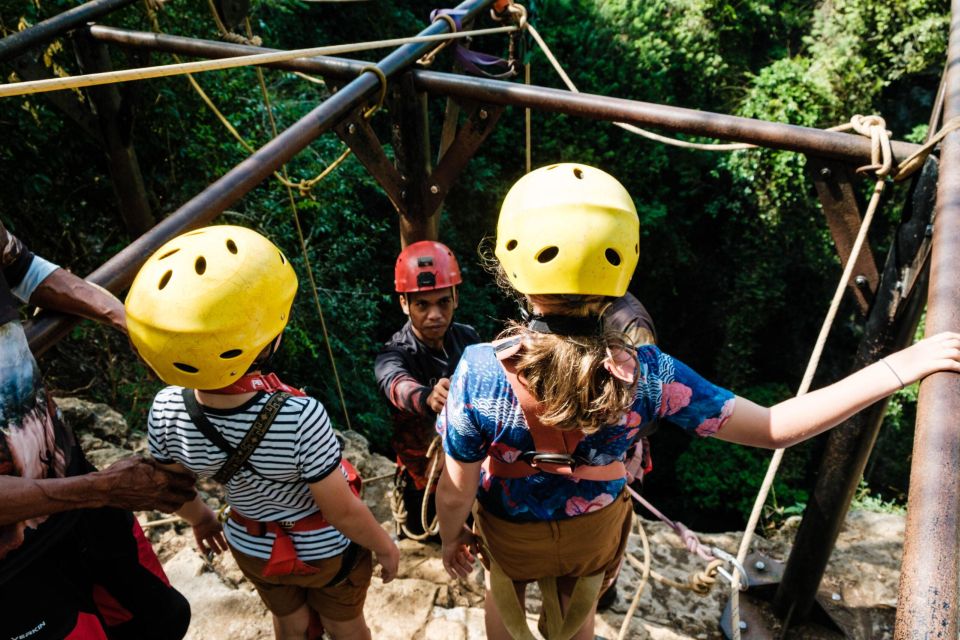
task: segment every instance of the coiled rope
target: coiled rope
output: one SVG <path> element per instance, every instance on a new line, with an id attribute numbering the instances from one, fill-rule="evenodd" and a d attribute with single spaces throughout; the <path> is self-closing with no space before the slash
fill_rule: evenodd
<path id="1" fill-rule="evenodd" d="M 426 455 L 429 463 L 426 485 L 420 511 L 422 533 L 414 533 L 407 526 L 409 515 L 403 498 L 404 488 L 409 481 L 404 466 L 398 466 L 395 476 L 396 480 L 391 498 L 391 511 L 394 519 L 398 534 L 402 533 L 406 537 L 416 541 L 424 541 L 439 534 L 439 519 L 437 513 L 432 520 L 428 522 L 428 508 L 431 497 L 441 474 L 444 455 L 441 438 L 437 435 L 432 441 Z"/>

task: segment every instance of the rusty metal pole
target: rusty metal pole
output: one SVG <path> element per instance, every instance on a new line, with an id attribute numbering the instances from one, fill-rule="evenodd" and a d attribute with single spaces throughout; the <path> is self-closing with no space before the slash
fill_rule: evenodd
<path id="1" fill-rule="evenodd" d="M 92 0 L 92 1 L 61 13 L 24 30 L 8 36 L 0 41 L 0 62 L 16 57 L 32 47 L 37 46 L 55 38 L 62 34 L 128 5 L 132 4 L 137 0 Z"/>
<path id="2" fill-rule="evenodd" d="M 113 292 L 120 292 L 130 284 L 140 265 L 162 244 L 181 233 L 209 222 L 259 184 L 316 138 L 330 129 L 354 109 L 379 91 L 379 80 L 375 74 L 368 72 L 360 75 L 308 114 L 251 155 L 124 249 L 91 274 L 87 278 Z M 45 318 L 39 318 L 27 328 L 31 349 L 39 354 L 67 333 L 76 319 L 58 314 L 46 314 Z M 413 63 L 433 47 L 436 43 L 417 43 L 401 46 L 376 64 L 389 79 Z M 455 8 L 465 11 L 465 17 L 472 17 L 489 6 L 494 0 L 466 0 Z M 450 30 L 447 21 L 438 20 L 417 35 L 441 34 Z"/>
<path id="3" fill-rule="evenodd" d="M 411 73 L 416 89 L 438 95 L 450 96 L 485 104 L 511 106 L 565 114 L 595 120 L 620 121 L 642 126 L 651 126 L 674 132 L 718 138 L 836 159 L 849 163 L 862 163 L 870 158 L 870 141 L 867 137 L 678 107 L 583 93 L 575 94 L 565 90 L 414 69 Z M 138 48 L 167 51 L 195 56 L 224 57 L 246 53 L 263 53 L 269 49 L 96 26 L 91 29 L 91 36 L 105 42 Z M 363 62 L 330 57 L 317 57 L 267 65 L 271 67 L 315 73 L 334 78 L 352 77 L 364 66 Z M 903 160 L 921 146 L 895 140 L 891 145 L 896 160 Z"/>
<path id="4" fill-rule="evenodd" d="M 958 636 L 958 582 L 960 575 L 960 430 L 957 423 L 960 413 L 960 374 L 942 372 L 931 375 L 921 382 L 908 497 L 908 510 L 894 639 L 901 640 L 940 638 L 955 640 Z M 937 194 L 937 209 L 933 232 L 926 326 L 927 336 L 945 330 L 960 331 L 960 133 L 947 134 L 942 144 L 940 179 Z M 944 122 L 960 115 L 960 0 L 953 0 L 945 85 Z"/>

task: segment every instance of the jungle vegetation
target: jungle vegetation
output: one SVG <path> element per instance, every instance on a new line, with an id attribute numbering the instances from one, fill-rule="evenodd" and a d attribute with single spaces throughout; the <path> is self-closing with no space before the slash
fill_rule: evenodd
<path id="1" fill-rule="evenodd" d="M 533 113 L 533 166 L 566 160 L 594 164 L 616 175 L 633 195 L 641 217 L 641 260 L 630 289 L 648 306 L 656 321 L 662 347 L 712 379 L 760 402 L 775 402 L 795 392 L 841 269 L 801 154 L 765 150 L 724 153 L 695 152 L 658 145 L 603 123 Z M 895 138 L 916 141 L 924 136 L 947 46 L 948 4 L 943 0 L 539 0 L 533 4 L 535 24 L 582 91 L 818 127 L 844 123 L 854 114 L 882 113 Z M 391 203 L 355 158 L 350 159 L 296 203 L 353 425 L 383 451 L 389 426 L 384 401 L 378 394 L 371 369 L 376 349 L 404 321 L 392 291 L 392 268 L 400 243 Z M 104 152 L 41 95 L 0 101 L 0 219 L 37 252 L 80 274 L 87 274 L 132 240 L 117 210 Z M 182 76 L 122 85 L 123 115 L 134 142 L 154 214 L 159 218 L 174 210 L 247 156 Z M 524 170 L 523 110 L 509 109 L 447 198 L 439 235 L 459 255 L 465 278 L 457 317 L 491 338 L 516 311 L 478 264 L 477 247 L 483 237 L 493 234 L 499 201 Z M 710 440 L 694 441 L 666 425 L 653 436 L 655 469 L 646 488 L 661 507 L 697 529 L 714 530 L 742 525 L 769 455 Z M 271 179 L 231 207 L 221 220 L 258 229 L 276 241 L 299 269 L 301 289 L 278 365 L 283 378 L 321 397 L 337 427 L 345 427 L 285 188 Z M 375 0 L 353 3 L 313 3 L 296 0 L 254 0 L 250 27 L 268 47 L 292 48 L 411 35 L 422 29 L 433 6 L 420 0 Z M 134 429 L 144 429 L 145 411 L 160 385 L 134 357 L 123 339 L 87 322 L 40 361 L 55 392 L 106 402 L 124 411 Z M 868 490 L 890 501 L 904 498 L 908 476 L 916 389 L 906 389 L 894 399 L 866 478 Z M 271 137 L 269 118 L 252 68 L 197 75 L 197 82 L 252 145 L 260 146 Z M 290 125 L 330 94 L 330 87 L 268 68 L 264 77 L 279 128 Z M 799 510 L 816 467 L 817 442 L 790 451 L 769 506 L 772 520 Z M 814 385 L 840 378 L 848 369 L 862 324 L 855 306 L 847 299 L 832 333 Z M 219 33 L 203 0 L 168 0 L 158 19 L 164 32 L 217 40 Z M 71 7 L 72 0 L 0 0 L 0 27 L 5 35 Z M 326 134 L 287 165 L 291 177 L 312 178 L 341 153 L 342 143 Z M 881 261 L 900 213 L 905 187 L 890 190 L 870 239 Z M 72 40 L 64 37 L 41 52 L 41 61 L 55 73 L 77 73 Z M 152 26 L 143 7 L 135 4 L 104 19 L 103 23 L 148 31 Z M 563 87 L 540 51 L 529 52 L 534 84 Z M 172 57 L 114 50 L 114 67 L 169 63 Z M 431 100 L 434 145 L 439 137 L 443 100 Z M 390 140 L 388 115 L 373 118 L 381 140 Z M 503 53 L 502 40 L 477 43 L 487 50 Z M 449 69 L 449 53 L 437 61 L 437 69 Z"/>

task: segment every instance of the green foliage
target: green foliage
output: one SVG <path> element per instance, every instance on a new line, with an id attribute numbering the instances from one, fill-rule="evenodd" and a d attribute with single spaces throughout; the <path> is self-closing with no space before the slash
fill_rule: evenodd
<path id="1" fill-rule="evenodd" d="M 532 114 L 535 167 L 562 160 L 595 164 L 620 178 L 635 199 L 642 225 L 641 260 L 631 287 L 656 318 L 662 347 L 706 375 L 761 402 L 777 402 L 796 388 L 841 269 L 801 155 L 771 150 L 719 154 L 679 150 L 642 139 L 604 123 L 536 112 Z M 839 125 L 856 113 L 882 113 L 897 138 L 922 139 L 944 57 L 949 12 L 945 0 L 778 0 L 544 0 L 536 2 L 535 24 L 582 91 L 814 127 Z M 404 321 L 392 293 L 392 263 L 399 248 L 393 207 L 358 161 L 350 158 L 307 197 L 296 195 L 299 218 L 352 423 L 383 448 L 389 428 L 385 406 L 373 381 L 372 362 L 378 346 Z M 40 253 L 80 273 L 88 273 L 130 241 L 118 213 L 105 154 L 42 96 L 0 101 L 0 127 L 6 134 L 0 149 L 0 219 Z M 123 85 L 120 89 L 149 197 L 158 220 L 176 209 L 247 156 L 182 77 Z M 523 113 L 508 108 L 494 132 L 454 185 L 441 220 L 441 237 L 459 255 L 465 278 L 458 317 L 491 338 L 516 311 L 490 281 L 475 257 L 479 240 L 494 233 L 498 204 L 511 183 L 523 173 Z M 692 442 L 664 427 L 654 438 L 655 469 L 646 490 L 690 524 L 698 516 L 719 529 L 743 518 L 769 455 L 709 440 Z M 284 377 L 320 396 L 339 427 L 344 420 L 286 189 L 271 179 L 234 204 L 220 220 L 256 228 L 275 240 L 294 263 L 301 289 L 277 364 Z M 410 0 L 341 4 L 274 0 L 253 3 L 252 28 L 270 47 L 291 48 L 415 34 L 425 23 L 431 6 Z M 131 355 L 123 340 L 85 323 L 41 363 L 57 391 L 83 394 L 118 406 L 139 423 L 157 383 Z M 197 82 L 255 148 L 272 138 L 269 120 L 252 68 L 196 75 Z M 896 499 L 904 489 L 915 397 L 908 389 L 897 394 L 866 476 L 875 495 Z M 330 91 L 283 71 L 264 70 L 274 114 L 281 131 L 309 113 Z M 804 503 L 814 460 L 809 447 L 791 451 L 767 512 L 773 519 Z M 845 374 L 860 328 L 853 305 L 843 306 L 818 374 L 823 383 Z M 216 40 L 218 34 L 204 2 L 168 2 L 158 18 L 165 32 Z M 14 31 L 21 22 L 33 24 L 76 4 L 69 0 L 0 0 L 0 27 Z M 341 153 L 341 142 L 325 134 L 285 166 L 292 179 L 312 178 Z M 899 195 L 894 195 L 872 233 L 876 255 L 881 256 L 899 214 Z M 77 73 L 69 37 L 43 52 L 52 72 Z M 150 30 L 143 8 L 134 5 L 102 19 L 107 24 Z M 170 63 L 171 56 L 111 50 L 115 67 Z M 535 84 L 562 86 L 541 52 L 529 55 Z M 431 138 L 437 141 L 444 100 L 430 99 Z M 372 120 L 381 140 L 390 141 L 388 112 Z M 478 47 L 502 52 L 502 39 L 478 40 Z M 451 56 L 445 51 L 435 67 L 447 69 Z"/>

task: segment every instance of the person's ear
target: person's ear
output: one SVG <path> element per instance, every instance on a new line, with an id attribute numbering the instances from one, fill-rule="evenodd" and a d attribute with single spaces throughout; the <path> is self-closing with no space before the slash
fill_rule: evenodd
<path id="1" fill-rule="evenodd" d="M 405 295 L 401 294 L 399 297 L 399 302 L 402 310 L 405 315 L 409 316 L 410 314 L 409 310 L 409 306 L 407 298 Z"/>
<path id="2" fill-rule="evenodd" d="M 453 309 L 457 309 L 459 300 L 458 295 L 458 290 L 456 286 L 452 287 Z"/>

